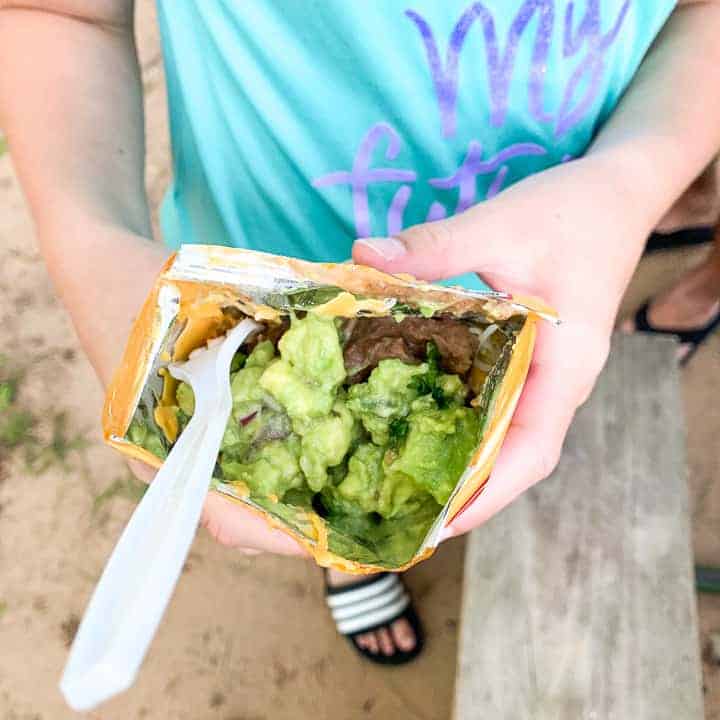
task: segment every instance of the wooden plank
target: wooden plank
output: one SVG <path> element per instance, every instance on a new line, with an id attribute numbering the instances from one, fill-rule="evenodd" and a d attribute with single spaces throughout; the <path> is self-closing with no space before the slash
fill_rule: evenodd
<path id="1" fill-rule="evenodd" d="M 485 719 L 502 720 L 695 720 L 703 717 L 697 618 L 692 573 L 684 429 L 673 343 L 656 337 L 617 338 L 608 364 L 590 401 L 580 410 L 569 435 L 560 466 L 554 474 L 470 536 L 467 549 L 455 708 L 455 720 Z"/>

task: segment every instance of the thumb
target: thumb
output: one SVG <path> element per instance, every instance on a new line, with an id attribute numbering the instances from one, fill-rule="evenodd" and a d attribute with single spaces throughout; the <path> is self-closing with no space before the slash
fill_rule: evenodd
<path id="1" fill-rule="evenodd" d="M 375 237 L 358 239 L 353 246 L 353 259 L 356 263 L 368 265 L 390 273 L 406 272 L 424 280 L 444 279 L 472 271 L 480 273 L 497 271 L 499 263 L 507 262 L 508 245 L 492 237 L 493 233 L 481 237 L 480 230 L 481 225 L 477 210 L 473 209 L 462 214 L 443 220 L 416 225 L 392 237 Z"/>

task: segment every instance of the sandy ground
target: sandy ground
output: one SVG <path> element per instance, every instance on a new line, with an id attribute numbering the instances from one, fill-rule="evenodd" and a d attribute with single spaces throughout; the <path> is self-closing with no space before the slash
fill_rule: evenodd
<path id="1" fill-rule="evenodd" d="M 79 716 L 66 709 L 56 685 L 80 616 L 111 549 L 141 492 L 118 456 L 101 444 L 98 427 L 102 393 L 81 353 L 67 317 L 57 301 L 34 244 L 32 226 L 6 154 L 0 158 L 0 351 L 0 380 L 14 379 L 18 392 L 0 427 L 0 719 L 5 720 L 58 720 Z M 408 582 L 421 607 L 429 635 L 427 652 L 415 666 L 381 671 L 360 661 L 333 631 L 323 606 L 320 572 L 305 562 L 269 557 L 249 559 L 216 545 L 201 531 L 193 547 L 178 588 L 135 687 L 89 716 L 104 720 L 262 720 L 393 717 L 426 720 L 448 718 L 453 686 L 463 542 L 446 544 L 435 557 L 409 573 Z M 696 556 L 702 562 L 720 564 L 720 362 L 719 335 L 693 361 L 684 376 Z M 140 43 L 148 106 L 148 189 L 156 204 L 169 176 L 162 70 L 150 3 L 141 4 Z M 696 253 L 662 254 L 644 261 L 627 297 L 628 308 L 667 283 L 700 256 Z M 712 629 L 720 629 L 720 596 L 699 598 L 703 643 Z M 720 720 L 720 671 L 706 664 L 707 718 Z"/>

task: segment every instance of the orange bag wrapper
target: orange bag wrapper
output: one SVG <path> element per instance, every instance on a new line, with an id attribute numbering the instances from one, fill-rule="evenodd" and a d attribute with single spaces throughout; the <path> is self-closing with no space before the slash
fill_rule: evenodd
<path id="1" fill-rule="evenodd" d="M 487 412 L 482 437 L 458 483 L 412 558 L 400 566 L 352 559 L 330 551 L 326 522 L 312 510 L 278 511 L 256 504 L 242 484 L 213 481 L 212 490 L 259 513 L 268 523 L 289 533 L 309 551 L 320 565 L 355 573 L 403 570 L 430 556 L 438 544 L 441 531 L 483 490 L 506 433 L 529 370 L 539 318 L 557 321 L 555 311 L 537 299 L 494 292 L 479 292 L 424 283 L 406 275 L 390 275 L 371 268 L 347 263 L 317 263 L 252 251 L 214 246 L 186 245 L 170 259 L 158 277 L 132 329 L 122 361 L 107 392 L 103 415 L 104 440 L 125 454 L 157 468 L 163 460 L 126 436 L 139 406 L 155 406 L 153 418 L 171 440 L 177 432 L 177 422 L 168 407 L 176 385 L 165 368 L 170 362 L 186 359 L 191 351 L 204 345 L 209 339 L 223 335 L 245 315 L 265 323 L 275 321 L 284 314 L 302 309 L 332 317 L 383 316 L 402 305 L 421 309 L 423 314 L 462 317 L 481 317 L 487 322 L 503 322 L 515 317 L 521 327 L 486 380 L 494 385 L 483 389 Z M 297 297 L 314 297 L 330 299 L 305 306 L 297 305 Z"/>

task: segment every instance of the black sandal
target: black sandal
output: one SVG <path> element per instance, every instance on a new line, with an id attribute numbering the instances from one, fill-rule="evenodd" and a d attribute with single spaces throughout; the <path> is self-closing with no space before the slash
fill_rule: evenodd
<path id="1" fill-rule="evenodd" d="M 645 333 L 675 336 L 681 344 L 687 344 L 692 347 L 680 362 L 681 367 L 686 365 L 701 345 L 720 325 L 720 311 L 704 326 L 690 330 L 667 328 L 658 328 L 650 324 L 648 317 L 649 302 L 646 302 L 635 314 L 634 322 L 636 331 Z"/>
<path id="2" fill-rule="evenodd" d="M 712 242 L 714 238 L 715 230 L 715 226 L 699 226 L 684 228 L 668 233 L 661 233 L 655 232 L 651 234 L 647 241 L 644 253 L 646 254 L 671 249 L 700 245 Z"/>
<path id="3" fill-rule="evenodd" d="M 695 571 L 696 587 L 699 592 L 720 594 L 720 568 L 704 566 L 696 566 Z"/>
<path id="4" fill-rule="evenodd" d="M 357 652 L 372 662 L 387 665 L 398 665 L 407 663 L 417 657 L 423 648 L 424 642 L 423 628 L 413 607 L 409 596 L 397 573 L 380 573 L 350 584 L 336 587 L 329 586 L 326 577 L 325 582 L 327 602 L 340 634 L 345 636 Z M 395 652 L 388 657 L 380 651 L 375 654 L 357 644 L 356 639 L 359 635 L 385 627 L 389 628 L 394 621 L 405 618 L 412 628 L 416 639 L 416 644 L 411 651 L 403 651 L 395 645 Z"/>

